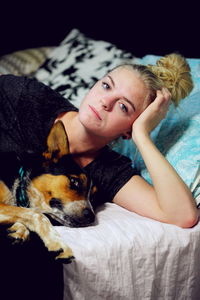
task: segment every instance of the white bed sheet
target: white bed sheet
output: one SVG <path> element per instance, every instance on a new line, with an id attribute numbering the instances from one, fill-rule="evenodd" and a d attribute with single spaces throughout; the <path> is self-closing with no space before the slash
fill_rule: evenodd
<path id="1" fill-rule="evenodd" d="M 68 245 L 73 249 L 76 259 L 72 264 L 64 265 L 64 300 L 133 300 L 155 300 L 159 299 L 166 300 L 196 300 L 200 299 L 200 222 L 195 227 L 188 229 L 182 229 L 174 225 L 164 224 L 138 215 L 130 212 L 114 204 L 108 203 L 100 208 L 97 214 L 97 223 L 93 226 L 82 228 L 69 228 L 60 226 L 56 228 Z"/>

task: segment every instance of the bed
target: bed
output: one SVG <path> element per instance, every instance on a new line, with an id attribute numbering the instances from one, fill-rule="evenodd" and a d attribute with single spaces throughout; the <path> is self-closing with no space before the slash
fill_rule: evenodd
<path id="1" fill-rule="evenodd" d="M 60 299 L 67 300 L 139 300 L 155 300 L 159 299 L 172 300 L 195 300 L 200 299 L 200 249 L 199 245 L 200 237 L 200 223 L 189 229 L 182 229 L 176 226 L 162 223 L 132 213 L 112 203 L 107 203 L 97 209 L 95 225 L 84 228 L 70 228 L 62 226 L 55 226 L 65 242 L 73 249 L 76 259 L 72 264 L 62 266 L 63 284 L 61 288 Z M 25 75 L 36 78 L 56 90 L 78 107 L 82 98 L 95 81 L 106 73 L 109 69 L 123 62 L 130 62 L 147 64 L 154 63 L 159 56 L 153 55 L 146 55 L 142 57 L 135 57 L 133 53 L 128 52 L 106 41 L 93 39 L 87 36 L 78 29 L 74 28 L 59 45 L 52 47 L 44 47 L 19 51 L 0 57 L 0 73 L 5 74 Z M 152 133 L 152 137 L 159 148 L 191 189 L 194 195 L 198 207 L 200 202 L 200 148 L 200 59 L 187 58 L 190 65 L 194 82 L 194 88 L 191 94 L 183 100 L 178 108 L 171 106 L 167 116 Z M 130 157 L 147 181 L 151 182 L 148 172 L 137 150 L 132 142 L 123 140 L 120 145 L 115 145 L 115 150 Z M 50 296 L 45 299 L 58 299 Z"/>

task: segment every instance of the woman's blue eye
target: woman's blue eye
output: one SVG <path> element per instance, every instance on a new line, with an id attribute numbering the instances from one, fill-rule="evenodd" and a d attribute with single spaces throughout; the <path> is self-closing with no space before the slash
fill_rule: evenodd
<path id="1" fill-rule="evenodd" d="M 123 112 L 128 112 L 128 110 L 126 106 L 122 103 L 120 103 L 120 107 Z"/>
<path id="2" fill-rule="evenodd" d="M 102 87 L 105 89 L 109 89 L 110 87 L 106 82 L 102 82 Z"/>

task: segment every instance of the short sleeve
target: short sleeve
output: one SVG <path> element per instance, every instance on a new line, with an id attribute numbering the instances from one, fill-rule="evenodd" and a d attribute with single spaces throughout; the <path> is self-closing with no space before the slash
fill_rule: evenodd
<path id="1" fill-rule="evenodd" d="M 97 192 L 94 199 L 92 204 L 95 207 L 106 202 L 112 202 L 117 192 L 128 182 L 131 177 L 135 175 L 139 175 L 139 172 L 132 166 L 132 162 L 129 158 L 118 153 L 106 147 L 106 148 L 100 156 L 100 157 L 84 168 L 88 172 L 94 183 L 97 187 Z"/>

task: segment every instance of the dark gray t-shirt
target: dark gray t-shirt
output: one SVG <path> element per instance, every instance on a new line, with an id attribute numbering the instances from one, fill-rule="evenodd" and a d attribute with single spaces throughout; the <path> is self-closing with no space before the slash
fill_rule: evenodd
<path id="1" fill-rule="evenodd" d="M 0 152 L 7 152 L 14 151 L 19 154 L 25 152 L 44 152 L 46 145 L 46 139 L 51 128 L 55 120 L 60 113 L 70 111 L 77 111 L 77 108 L 73 106 L 70 102 L 58 93 L 37 80 L 22 76 L 6 75 L 0 75 Z M 97 186 L 98 192 L 93 204 L 95 207 L 105 202 L 111 202 L 114 196 L 127 181 L 134 175 L 139 173 L 132 167 L 131 159 L 119 154 L 106 146 L 102 150 L 98 157 L 84 168 Z"/>

